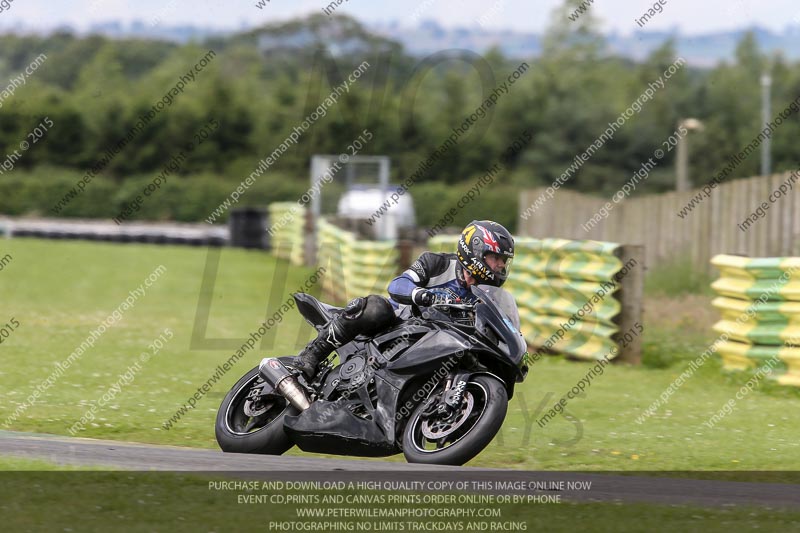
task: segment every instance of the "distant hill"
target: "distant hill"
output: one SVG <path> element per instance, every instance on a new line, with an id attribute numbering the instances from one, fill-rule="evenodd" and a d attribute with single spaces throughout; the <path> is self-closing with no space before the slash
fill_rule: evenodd
<path id="1" fill-rule="evenodd" d="M 303 46 L 317 39 L 332 45 L 332 52 L 349 53 L 382 42 L 394 41 L 402 45 L 408 54 L 419 56 L 454 48 L 467 49 L 481 53 L 496 45 L 509 57 L 535 57 L 541 53 L 541 38 L 540 34 L 503 30 L 487 30 L 480 27 L 448 29 L 433 21 L 423 21 L 411 29 L 396 22 L 382 23 L 356 22 L 348 17 L 333 17 L 341 24 L 321 20 L 318 14 L 309 17 L 265 27 L 224 30 L 188 25 L 174 26 L 138 21 L 128 24 L 113 21 L 92 25 L 89 32 L 116 38 L 144 38 L 166 40 L 180 43 L 225 38 L 255 38 L 261 49 L 282 49 Z M 674 30 L 669 32 L 643 31 L 627 35 L 612 33 L 605 35 L 611 52 L 640 61 L 671 37 L 675 40 L 678 53 L 696 66 L 712 66 L 724 60 L 732 60 L 736 45 L 747 31 L 753 31 L 761 49 L 768 52 L 779 51 L 788 59 L 800 59 L 800 26 L 791 26 L 781 32 L 755 27 L 723 32 L 693 35 L 686 35 Z M 333 36 L 329 33 L 332 27 L 339 26 Z M 59 30 L 70 30 L 62 25 Z"/>
<path id="2" fill-rule="evenodd" d="M 676 30 L 669 32 L 647 31 L 636 32 L 631 35 L 612 33 L 605 35 L 611 52 L 640 61 L 669 39 L 674 38 L 678 53 L 696 66 L 712 66 L 723 60 L 732 60 L 736 45 L 747 31 L 753 31 L 760 47 L 766 51 L 781 51 L 787 58 L 800 59 L 800 26 L 796 26 L 778 33 L 758 27 L 744 28 L 733 31 L 694 35 L 683 35 Z M 449 48 L 465 48 L 480 52 L 497 45 L 506 55 L 514 57 L 531 57 L 541 53 L 541 42 L 539 34 L 518 32 L 507 30 L 485 30 L 479 27 L 468 29 L 447 29 L 432 21 L 425 21 L 413 28 L 407 28 L 395 23 L 379 25 L 367 25 L 370 30 L 396 40 L 403 44 L 409 53 L 423 55 Z"/>

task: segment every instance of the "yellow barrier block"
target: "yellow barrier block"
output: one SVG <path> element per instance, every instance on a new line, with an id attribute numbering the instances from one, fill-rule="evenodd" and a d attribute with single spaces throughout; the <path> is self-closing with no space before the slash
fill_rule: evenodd
<path id="1" fill-rule="evenodd" d="M 744 370 L 752 368 L 756 366 L 756 362 L 748 358 L 746 354 L 752 345 L 741 343 L 728 341 L 720 344 L 717 351 L 720 355 L 722 359 L 725 370 Z"/>

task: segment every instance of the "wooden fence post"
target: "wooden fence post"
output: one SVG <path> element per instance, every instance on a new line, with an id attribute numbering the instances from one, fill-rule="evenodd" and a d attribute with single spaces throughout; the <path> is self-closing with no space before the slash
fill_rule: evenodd
<path id="1" fill-rule="evenodd" d="M 644 327 L 642 314 L 643 310 L 643 288 L 646 268 L 645 261 L 645 245 L 622 245 L 615 252 L 615 256 L 619 258 L 623 265 L 624 274 L 619 277 L 620 288 L 615 295 L 621 304 L 621 311 L 616 321 L 620 331 L 612 337 L 619 347 L 620 351 L 614 361 L 637 365 L 641 364 L 642 332 L 636 327 L 637 323 Z"/>
<path id="2" fill-rule="evenodd" d="M 412 255 L 414 250 L 414 242 L 410 240 L 402 239 L 397 241 L 396 246 L 398 253 L 398 267 L 397 272 L 399 273 L 404 271 L 409 268 L 414 259 Z"/>
<path id="3" fill-rule="evenodd" d="M 318 237 L 315 217 L 313 211 L 310 209 L 306 209 L 303 230 L 304 235 L 303 244 L 304 265 L 310 268 L 315 268 L 317 265 L 317 241 Z"/>

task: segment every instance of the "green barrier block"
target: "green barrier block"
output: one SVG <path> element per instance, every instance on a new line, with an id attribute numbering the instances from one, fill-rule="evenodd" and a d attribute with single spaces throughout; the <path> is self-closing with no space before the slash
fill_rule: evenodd
<path id="1" fill-rule="evenodd" d="M 595 360 L 609 353 L 614 358 L 617 346 L 611 337 L 619 331 L 613 321 L 621 311 L 621 304 L 614 296 L 619 287 L 614 281 L 614 277 L 624 267 L 615 254 L 620 246 L 615 243 L 553 239 L 516 238 L 515 243 L 515 256 L 510 277 L 506 287 L 514 296 L 520 311 L 522 332 L 529 344 L 535 348 L 541 347 L 559 329 L 560 325 L 582 310 L 581 325 L 568 332 L 550 349 L 578 359 Z M 459 236 L 438 236 L 429 240 L 428 247 L 433 252 L 453 252 Z M 590 311 L 583 308 L 591 301 Z"/>
<path id="2" fill-rule="evenodd" d="M 731 370 L 754 368 L 766 363 L 775 364 L 769 377 L 785 385 L 800 386 L 800 274 L 800 258 L 750 258 L 738 256 L 717 255 L 710 262 L 720 270 L 720 277 L 712 283 L 712 288 L 720 295 L 712 301 L 712 305 L 721 311 L 721 319 L 713 327 L 714 331 L 727 336 L 728 340 L 720 345 L 719 352 L 725 368 Z M 775 358 L 781 359 L 779 364 L 774 363 Z"/>

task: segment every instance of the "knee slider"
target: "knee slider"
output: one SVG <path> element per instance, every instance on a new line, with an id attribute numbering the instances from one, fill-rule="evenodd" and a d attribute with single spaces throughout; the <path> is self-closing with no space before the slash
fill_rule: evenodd
<path id="1" fill-rule="evenodd" d="M 367 302 L 367 298 L 360 297 L 354 299 L 350 301 L 344 309 L 343 313 L 346 319 L 354 319 L 359 317 L 363 312 Z"/>
<path id="2" fill-rule="evenodd" d="M 332 322 L 338 337 L 349 341 L 359 334 L 367 336 L 372 336 L 392 325 L 396 318 L 393 308 L 386 298 L 376 295 L 371 295 L 363 298 L 357 298 L 348 303 L 343 313 Z"/>

